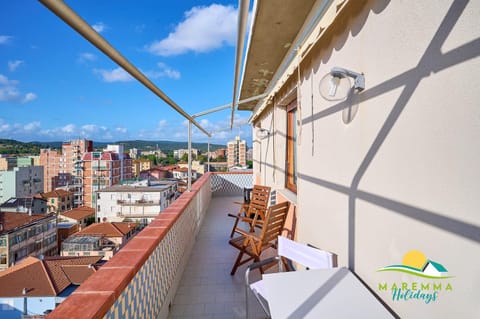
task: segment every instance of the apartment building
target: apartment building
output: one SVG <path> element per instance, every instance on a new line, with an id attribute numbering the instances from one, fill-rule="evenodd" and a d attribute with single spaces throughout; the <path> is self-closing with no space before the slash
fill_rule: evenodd
<path id="1" fill-rule="evenodd" d="M 79 231 L 85 228 L 89 225 L 95 222 L 95 210 L 94 208 L 83 206 L 85 207 L 79 207 L 63 212 L 58 215 L 58 223 L 73 223 L 79 225 Z"/>
<path id="2" fill-rule="evenodd" d="M 207 165 L 202 162 L 193 160 L 195 161 L 193 161 L 191 162 L 192 170 L 195 170 L 197 173 L 197 178 L 204 174 L 207 170 Z M 188 168 L 188 163 L 179 162 L 178 165 L 181 168 Z"/>
<path id="3" fill-rule="evenodd" d="M 231 141 L 227 143 L 227 164 L 229 168 L 234 166 L 238 166 L 242 167 L 246 166 L 246 148 L 247 148 L 245 140 L 240 140 L 240 136 L 236 136 L 234 141 Z"/>
<path id="4" fill-rule="evenodd" d="M 29 166 L 27 167 L 15 167 L 9 171 L 0 171 L 0 203 L 2 203 L 10 198 L 18 198 L 29 197 L 44 190 L 43 177 L 44 168 L 41 166 Z"/>
<path id="5" fill-rule="evenodd" d="M 93 151 L 93 143 L 91 140 L 81 139 L 63 143 L 61 150 L 49 149 L 40 149 L 40 163 L 44 168 L 44 190 L 47 192 L 54 190 L 60 187 L 71 187 L 74 192 L 74 205 L 82 205 L 82 178 L 81 159 L 84 153 Z"/>
<path id="6" fill-rule="evenodd" d="M 129 149 L 129 155 L 131 159 L 136 159 L 140 156 L 141 152 L 136 148 L 133 148 Z"/>
<path id="7" fill-rule="evenodd" d="M 186 167 L 178 167 L 180 168 L 173 169 L 172 174 L 173 172 L 173 178 L 177 179 L 182 180 L 185 182 L 187 181 L 188 177 L 188 168 Z M 196 171 L 192 169 L 191 172 L 191 176 L 192 180 L 194 180 L 198 178 L 198 175 Z"/>
<path id="8" fill-rule="evenodd" d="M 211 157 L 213 158 L 217 158 L 220 157 L 226 159 L 227 155 L 227 149 L 225 148 L 221 148 L 223 149 L 219 149 L 215 151 L 215 157 Z"/>
<path id="9" fill-rule="evenodd" d="M 108 260 L 126 244 L 138 231 L 138 224 L 129 222 L 124 223 L 118 222 L 108 223 L 110 222 L 94 223 L 72 236 L 64 240 L 61 251 L 61 256 L 102 256 L 102 260 Z"/>
<path id="10" fill-rule="evenodd" d="M 10 212 L 0 212 L 0 271 L 5 269 L 13 265 L 28 256 L 51 256 L 57 254 L 57 223 L 55 214 L 41 215 L 34 215 Z"/>
<path id="11" fill-rule="evenodd" d="M 73 199 L 74 195 L 73 192 L 62 190 L 64 189 L 58 189 L 52 191 L 35 195 L 37 197 L 45 199 L 47 201 L 48 211 L 57 213 L 72 209 L 74 201 Z"/>
<path id="12" fill-rule="evenodd" d="M 177 149 L 179 150 L 174 150 L 174 157 L 178 159 L 180 159 L 186 154 L 188 154 L 188 149 Z M 201 153 L 200 152 L 198 149 L 192 148 L 191 151 L 192 156 L 197 156 Z"/>
<path id="13" fill-rule="evenodd" d="M 19 156 L 21 157 L 17 157 L 17 165 L 18 167 L 33 166 L 40 166 L 40 157 L 38 156 Z"/>
<path id="14" fill-rule="evenodd" d="M 132 178 L 132 161 L 128 154 L 121 153 L 121 154 L 111 151 L 106 151 L 102 152 L 89 152 L 84 155 L 82 159 L 83 171 L 83 188 L 84 202 L 85 206 L 96 207 L 96 203 L 95 192 L 104 188 L 119 184 L 121 180 Z"/>
<path id="15" fill-rule="evenodd" d="M 156 181 L 150 183 L 146 186 L 132 185 L 117 185 L 103 189 L 97 192 L 97 222 L 120 222 L 126 219 L 143 224 L 148 224 L 175 200 L 177 189 L 177 181 Z"/>
<path id="16" fill-rule="evenodd" d="M 140 172 L 144 171 L 149 170 L 152 168 L 152 162 L 148 159 L 134 159 L 132 162 L 132 173 L 133 177 L 137 177 L 140 176 Z"/>
<path id="17" fill-rule="evenodd" d="M 17 157 L 10 156 L 0 155 L 0 171 L 6 171 L 11 170 L 15 167 L 17 166 Z"/>

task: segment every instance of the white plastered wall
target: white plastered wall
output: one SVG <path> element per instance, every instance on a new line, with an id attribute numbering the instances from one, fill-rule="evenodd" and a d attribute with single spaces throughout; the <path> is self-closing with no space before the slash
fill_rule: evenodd
<path id="1" fill-rule="evenodd" d="M 479 315 L 480 257 L 480 195 L 480 78 L 477 74 L 479 69 L 480 1 L 370 1 L 358 12 L 333 25 L 335 32 L 330 42 L 318 43 L 301 64 L 301 97 L 303 125 L 298 150 L 299 162 L 297 240 L 338 253 L 339 266 L 350 266 L 401 318 L 471 318 Z M 412 282 L 412 276 L 398 273 L 377 273 L 376 269 L 393 264 L 400 264 L 405 253 L 412 250 L 422 251 L 429 258 L 444 265 L 454 278 L 448 279 L 453 291 L 441 291 L 437 301 L 426 305 L 422 300 L 392 301 L 391 291 L 377 291 L 380 282 L 395 283 Z M 329 102 L 320 97 L 319 81 L 334 65 L 365 73 L 366 88 L 353 103 Z M 283 186 L 284 180 L 279 173 L 274 184 L 270 168 L 262 168 L 262 179 L 265 184 Z M 358 102 L 358 111 L 348 125 L 343 122 L 344 108 Z M 256 122 L 267 128 L 271 120 L 271 108 Z M 284 165 L 285 145 L 279 146 L 277 165 Z M 275 117 L 276 127 L 285 128 L 285 115 Z M 263 161 L 272 159 L 271 155 L 266 157 L 263 143 Z"/>
<path id="2" fill-rule="evenodd" d="M 254 178 L 261 181 L 258 183 L 271 186 L 273 190 L 282 190 L 285 186 L 285 160 L 286 156 L 285 152 L 286 138 L 286 117 L 285 108 L 276 106 L 274 110 L 273 106 L 268 110 L 255 122 L 253 135 L 254 155 Z M 262 138 L 258 136 L 257 132 L 260 128 L 268 130 L 272 134 Z"/>

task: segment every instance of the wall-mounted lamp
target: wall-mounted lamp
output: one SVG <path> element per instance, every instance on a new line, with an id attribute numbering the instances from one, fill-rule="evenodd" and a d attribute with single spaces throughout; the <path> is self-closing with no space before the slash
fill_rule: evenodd
<path id="1" fill-rule="evenodd" d="M 271 135 L 269 134 L 271 134 L 269 130 L 263 128 L 259 128 L 256 133 L 257 138 L 262 139 L 266 138 L 267 137 Z"/>
<path id="2" fill-rule="evenodd" d="M 353 89 L 357 91 L 362 91 L 365 87 L 365 79 L 363 74 L 342 68 L 338 67 L 333 67 L 330 72 L 323 77 L 320 82 L 320 93 L 324 99 L 331 101 L 343 100 L 343 99 L 347 98 L 352 88 L 352 84 L 349 78 L 352 78 L 354 82 L 353 85 Z"/>

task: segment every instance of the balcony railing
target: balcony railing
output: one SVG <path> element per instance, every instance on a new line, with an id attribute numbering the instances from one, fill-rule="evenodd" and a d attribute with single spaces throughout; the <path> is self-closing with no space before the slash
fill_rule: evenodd
<path id="1" fill-rule="evenodd" d="M 153 201 L 155 200 L 147 200 L 142 199 L 138 200 L 117 200 L 117 204 L 121 205 L 122 206 L 150 206 L 159 205 L 161 204 L 159 200 Z"/>
<path id="2" fill-rule="evenodd" d="M 202 222 L 207 212 L 212 195 L 222 195 L 235 193 L 241 197 L 243 187 L 252 185 L 252 174 L 243 173 L 207 173 L 192 185 L 192 191 L 184 193 L 143 230 L 120 250 L 115 256 L 85 282 L 47 317 L 50 318 L 167 318 L 169 310 Z"/>

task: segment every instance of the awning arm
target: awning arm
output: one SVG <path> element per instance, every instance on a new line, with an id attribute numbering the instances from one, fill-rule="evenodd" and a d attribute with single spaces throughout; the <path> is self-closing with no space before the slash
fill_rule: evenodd
<path id="1" fill-rule="evenodd" d="M 214 108 L 197 113 L 192 115 L 193 119 L 194 118 L 206 115 L 212 113 L 220 111 L 232 107 L 232 104 L 228 104 L 220 106 Z M 255 96 L 242 100 L 241 100 L 236 104 L 238 105 L 261 99 L 266 97 L 268 95 L 266 93 Z"/>
<path id="2" fill-rule="evenodd" d="M 156 86 L 141 72 L 124 57 L 85 21 L 66 4 L 62 1 L 52 0 L 38 0 L 44 5 L 100 50 L 120 66 L 133 77 L 139 81 L 151 91 L 193 124 L 201 131 L 210 137 L 210 134 L 199 123 L 179 106 L 175 102 Z"/>
<path id="3" fill-rule="evenodd" d="M 249 0 L 239 0 L 239 9 L 237 39 L 234 76 L 234 80 L 233 95 L 231 117 L 230 128 L 233 129 L 234 116 L 236 105 L 238 90 L 238 86 L 243 53 L 244 49 L 244 44 L 246 32 L 246 27 L 248 20 L 248 13 L 250 2 Z"/>

